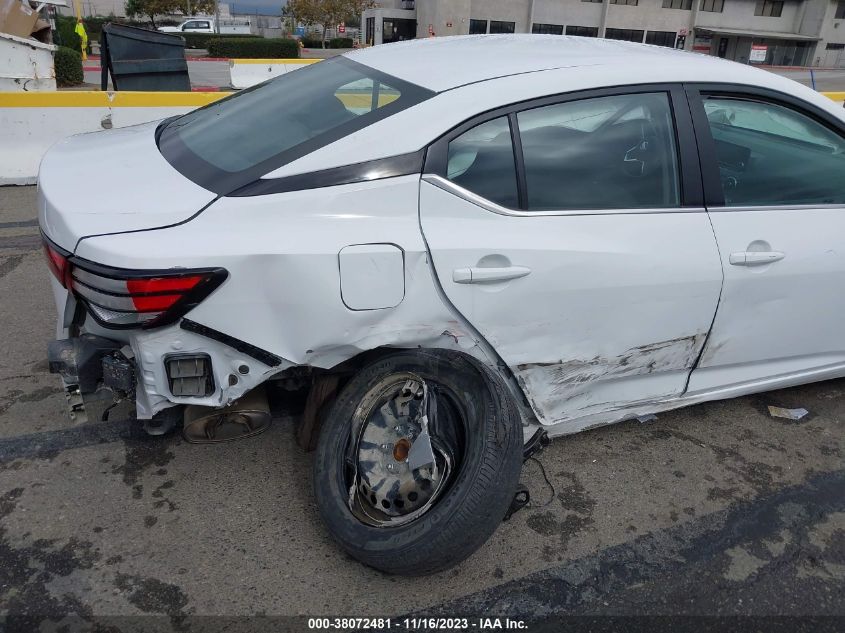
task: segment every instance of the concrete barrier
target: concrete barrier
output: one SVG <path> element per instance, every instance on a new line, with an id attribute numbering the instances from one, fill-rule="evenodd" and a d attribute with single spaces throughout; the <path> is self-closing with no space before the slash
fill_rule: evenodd
<path id="1" fill-rule="evenodd" d="M 248 88 L 269 79 L 320 61 L 320 59 L 229 59 L 231 86 L 236 89 Z"/>
<path id="2" fill-rule="evenodd" d="M 35 182 L 41 158 L 52 144 L 70 135 L 138 124 L 184 113 L 224 97 L 226 93 L 101 92 L 73 91 L 55 92 L 28 92 L 0 93 L 0 185 L 17 184 L 31 184 Z M 92 175 L 96 175 L 96 165 L 92 165 Z"/>

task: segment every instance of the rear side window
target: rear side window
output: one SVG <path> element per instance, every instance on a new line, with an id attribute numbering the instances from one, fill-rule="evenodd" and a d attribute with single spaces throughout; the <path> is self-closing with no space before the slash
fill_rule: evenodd
<path id="1" fill-rule="evenodd" d="M 564 103 L 528 110 L 518 114 L 518 118 L 526 176 L 528 210 L 624 209 L 677 207 L 680 203 L 678 164 L 673 122 L 667 93 L 655 93 L 604 97 Z"/>
<path id="2" fill-rule="evenodd" d="M 840 135 L 809 117 L 781 105 L 738 99 L 709 97 L 703 104 L 714 140 L 726 206 L 771 206 L 789 204 L 845 204 L 845 141 Z"/>
<path id="3" fill-rule="evenodd" d="M 497 204 L 508 207 L 518 207 L 519 201 L 514 154 L 508 117 L 501 117 L 478 125 L 451 141 L 448 147 L 447 178 L 456 184 Z"/>
<path id="4" fill-rule="evenodd" d="M 342 57 L 338 57 L 293 71 L 173 120 L 160 129 L 159 148 L 166 159 L 178 170 L 193 181 L 214 192 L 226 194 L 285 164 L 364 127 L 433 96 L 433 92 Z"/>

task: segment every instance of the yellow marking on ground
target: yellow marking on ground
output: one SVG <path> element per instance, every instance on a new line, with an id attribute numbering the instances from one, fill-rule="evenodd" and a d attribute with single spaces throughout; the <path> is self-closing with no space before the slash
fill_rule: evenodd
<path id="1" fill-rule="evenodd" d="M 55 92 L 0 92 L 0 108 L 53 107 L 200 107 L 220 99 L 232 93 L 222 92 L 112 92 L 90 91 L 59 91 Z"/>

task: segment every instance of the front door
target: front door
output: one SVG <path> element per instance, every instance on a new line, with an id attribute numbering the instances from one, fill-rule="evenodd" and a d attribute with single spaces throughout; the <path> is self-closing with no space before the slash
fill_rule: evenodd
<path id="1" fill-rule="evenodd" d="M 462 126 L 430 150 L 420 194 L 421 223 L 439 280 L 449 300 L 489 343 L 519 379 L 539 420 L 563 433 L 623 417 L 626 410 L 682 394 L 716 311 L 722 274 L 714 235 L 700 199 L 700 180 L 695 152 L 680 152 L 672 112 L 678 113 L 680 143 L 694 143 L 684 93 L 659 87 L 612 94 L 608 91 L 555 103 L 544 102 L 503 109 Z"/>
<path id="2" fill-rule="evenodd" d="M 725 277 L 721 301 L 708 342 L 688 387 L 690 394 L 746 386 L 771 387 L 844 374 L 845 370 L 845 295 L 841 290 L 845 279 L 845 137 L 819 120 L 819 112 L 813 116 L 792 103 L 782 103 L 734 92 L 705 94 L 703 100 L 692 103 L 699 113 L 699 138 L 712 146 L 713 165 L 703 164 L 703 169 L 712 171 L 715 191 L 710 202 L 711 219 L 719 245 Z"/>

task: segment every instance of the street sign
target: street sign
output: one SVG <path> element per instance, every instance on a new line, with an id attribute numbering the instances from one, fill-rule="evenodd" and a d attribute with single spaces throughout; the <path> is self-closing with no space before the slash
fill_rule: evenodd
<path id="1" fill-rule="evenodd" d="M 757 44 L 753 44 L 750 51 L 749 61 L 753 63 L 761 63 L 766 61 L 768 45 Z"/>
<path id="2" fill-rule="evenodd" d="M 299 26 L 295 27 L 295 35 L 300 36 L 304 36 L 305 34 L 305 27 L 303 26 Z"/>

